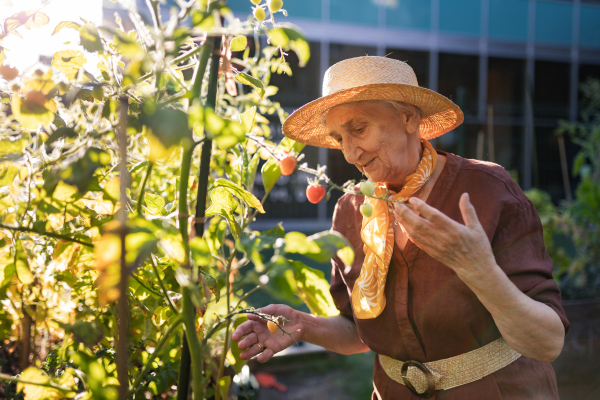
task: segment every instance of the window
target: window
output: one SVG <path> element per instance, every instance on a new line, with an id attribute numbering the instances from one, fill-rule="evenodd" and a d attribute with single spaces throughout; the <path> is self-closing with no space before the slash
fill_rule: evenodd
<path id="1" fill-rule="evenodd" d="M 479 63 L 479 58 L 475 56 L 444 53 L 439 53 L 439 69 L 438 88 L 440 93 L 454 101 L 458 104 L 466 115 L 477 115 Z M 458 96 L 459 93 L 464 93 L 464 96 Z"/>
<path id="2" fill-rule="evenodd" d="M 600 4 L 593 5 L 591 4 L 581 4 L 580 21 L 580 32 L 579 36 L 580 40 L 580 44 L 582 47 L 595 48 L 600 48 Z"/>
<path id="3" fill-rule="evenodd" d="M 386 26 L 392 28 L 397 28 L 419 30 L 430 30 L 431 26 L 431 1 L 415 0 L 402 0 L 393 5 L 386 8 Z"/>
<path id="4" fill-rule="evenodd" d="M 330 44 L 330 48 L 329 67 L 340 61 L 355 57 L 366 56 L 375 56 L 377 52 L 376 48 L 371 46 L 358 46 L 352 45 L 334 44 Z"/>
<path id="5" fill-rule="evenodd" d="M 489 37 L 492 39 L 526 41 L 528 37 L 528 13 L 529 1 L 525 0 L 490 0 L 489 25 Z"/>
<path id="6" fill-rule="evenodd" d="M 534 116 L 537 118 L 551 118 L 555 119 L 568 118 L 569 114 L 569 98 L 570 76 L 570 65 L 566 63 L 543 61 L 535 61 L 534 96 Z"/>
<path id="7" fill-rule="evenodd" d="M 563 45 L 570 45 L 572 40 L 572 31 L 573 9 L 572 4 L 562 2 L 550 1 L 536 1 L 536 8 L 535 37 L 536 42 L 541 43 Z"/>
<path id="8" fill-rule="evenodd" d="M 338 22 L 374 26 L 378 24 L 378 7 L 374 1 L 356 0 L 330 0 L 330 20 L 333 22 Z"/>
<path id="9" fill-rule="evenodd" d="M 488 62 L 488 84 L 487 88 L 488 98 L 488 103 L 494 107 L 494 115 L 505 117 L 523 117 L 523 111 L 525 68 L 525 60 L 500 58 L 489 57 Z"/>
<path id="10" fill-rule="evenodd" d="M 423 87 L 428 87 L 429 61 L 429 53 L 427 52 L 407 50 L 387 48 L 385 52 L 387 57 L 405 62 L 412 67 L 416 75 L 419 85 Z"/>
<path id="11" fill-rule="evenodd" d="M 481 0 L 439 0 L 440 13 L 439 18 L 439 28 L 440 32 L 447 33 L 469 35 L 479 35 L 481 28 Z"/>
<path id="12" fill-rule="evenodd" d="M 309 62 L 302 69 L 298 65 L 299 61 L 295 53 L 290 50 L 286 59 L 290 64 L 292 71 L 292 75 L 279 74 L 272 74 L 270 84 L 279 87 L 278 93 L 271 98 L 276 101 L 280 102 L 283 107 L 296 109 L 305 104 L 320 97 L 321 93 L 320 60 L 320 43 L 309 42 L 311 55 Z"/>

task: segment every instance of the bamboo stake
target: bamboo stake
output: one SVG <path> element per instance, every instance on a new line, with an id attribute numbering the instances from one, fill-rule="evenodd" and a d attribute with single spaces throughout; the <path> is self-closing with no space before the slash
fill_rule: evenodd
<path id="1" fill-rule="evenodd" d="M 483 129 L 478 132 L 477 140 L 476 159 L 479 160 L 483 160 L 484 142 L 485 135 Z"/>
<path id="2" fill-rule="evenodd" d="M 493 106 L 489 104 L 487 112 L 488 135 L 488 154 L 490 162 L 495 162 L 494 136 L 493 113 Z"/>
<path id="3" fill-rule="evenodd" d="M 559 149 L 561 165 L 562 174 L 563 182 L 566 198 L 569 203 L 572 201 L 572 195 L 570 185 L 568 167 L 567 163 L 565 143 L 563 135 L 559 135 L 558 138 Z"/>
<path id="4" fill-rule="evenodd" d="M 118 217 L 120 225 L 119 232 L 121 244 L 120 266 L 119 297 L 117 306 L 118 310 L 118 332 L 116 358 L 117 366 L 117 374 L 119 383 L 118 396 L 118 400 L 127 400 L 129 384 L 128 369 L 128 348 L 129 314 L 127 293 L 128 289 L 128 274 L 126 260 L 127 211 L 126 212 L 127 196 L 126 190 L 127 188 L 127 138 L 126 133 L 127 125 L 128 103 L 128 98 L 124 96 L 120 98 L 119 111 L 119 123 L 117 130 L 118 145 L 120 157 L 119 169 L 120 181 L 120 198 L 121 206 Z"/>
<path id="5" fill-rule="evenodd" d="M 204 230 L 204 222 L 208 182 L 210 171 L 210 164 L 212 148 L 212 139 L 205 138 L 202 144 L 196 204 L 196 220 L 194 227 L 197 235 L 202 235 Z M 199 60 L 206 60 L 212 51 L 212 55 L 211 68 L 209 72 L 209 84 L 206 102 L 206 106 L 215 109 L 218 78 L 218 71 L 220 59 L 221 38 L 208 38 Z M 184 335 L 181 353 L 178 388 L 177 400 L 187 400 L 190 383 L 190 370 L 191 362 L 189 345 Z M 201 64 L 195 81 L 202 80 L 206 66 L 206 61 Z M 200 84 L 194 83 L 194 87 L 200 87 Z M 181 185 L 188 183 L 182 181 Z"/>

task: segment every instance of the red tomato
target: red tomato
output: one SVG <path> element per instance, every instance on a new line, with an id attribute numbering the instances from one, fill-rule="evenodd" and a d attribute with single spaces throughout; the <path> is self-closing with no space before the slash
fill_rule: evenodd
<path id="1" fill-rule="evenodd" d="M 286 176 L 291 175 L 294 171 L 296 164 L 296 158 L 292 156 L 287 156 L 287 157 L 280 161 L 280 168 L 282 175 Z"/>
<path id="2" fill-rule="evenodd" d="M 311 203 L 316 204 L 320 202 L 324 197 L 326 193 L 326 191 L 324 187 L 319 185 L 316 185 L 312 184 L 314 185 L 309 185 L 306 190 L 306 194 L 307 198 Z"/>

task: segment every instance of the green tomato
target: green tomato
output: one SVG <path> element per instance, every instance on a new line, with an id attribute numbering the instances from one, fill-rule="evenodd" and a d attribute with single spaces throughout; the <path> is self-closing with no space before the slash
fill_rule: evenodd
<path id="1" fill-rule="evenodd" d="M 360 211 L 363 216 L 367 218 L 368 218 L 372 215 L 373 209 L 373 205 L 369 204 L 362 204 L 360 207 Z"/>
<path id="2" fill-rule="evenodd" d="M 250 0 L 252 4 L 258 5 L 259 4 L 263 1 L 261 0 Z"/>
<path id="3" fill-rule="evenodd" d="M 273 13 L 277 12 L 277 11 L 281 10 L 281 9 L 283 5 L 283 1 L 281 0 L 270 0 L 269 5 L 269 10 Z"/>
<path id="4" fill-rule="evenodd" d="M 365 195 L 370 197 L 374 195 L 375 189 L 373 182 L 369 181 L 367 181 L 362 183 L 360 189 L 361 193 Z"/>
<path id="5" fill-rule="evenodd" d="M 255 18 L 259 21 L 264 21 L 264 20 L 266 17 L 266 13 L 264 9 L 265 8 L 259 7 L 255 9 L 253 13 Z"/>

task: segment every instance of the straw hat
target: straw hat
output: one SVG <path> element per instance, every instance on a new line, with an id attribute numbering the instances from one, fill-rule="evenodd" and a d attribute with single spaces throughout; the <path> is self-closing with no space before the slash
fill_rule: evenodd
<path id="1" fill-rule="evenodd" d="M 420 134 L 423 139 L 435 138 L 459 126 L 465 118 L 459 107 L 450 100 L 436 92 L 419 86 L 413 69 L 405 62 L 383 57 L 365 56 L 348 59 L 337 63 L 326 71 L 323 83 L 323 96 L 301 107 L 289 116 L 283 126 L 283 134 L 297 141 L 315 146 L 339 149 L 340 145 L 329 136 L 322 117 L 323 113 L 333 107 L 344 103 L 367 100 L 388 100 L 401 101 L 417 106 L 421 111 Z"/>

